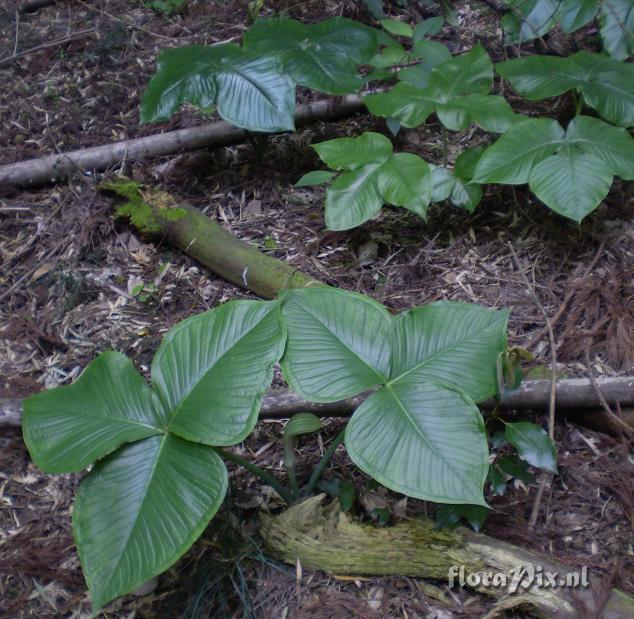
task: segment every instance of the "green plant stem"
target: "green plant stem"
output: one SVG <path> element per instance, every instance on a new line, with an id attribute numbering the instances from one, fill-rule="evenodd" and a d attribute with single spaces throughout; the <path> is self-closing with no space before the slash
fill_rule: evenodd
<path id="1" fill-rule="evenodd" d="M 230 451 L 217 447 L 212 447 L 222 458 L 230 461 L 243 467 L 261 479 L 275 490 L 282 499 L 289 505 L 293 503 L 293 498 L 286 488 L 277 480 L 271 475 L 259 467 L 251 463 L 247 460 Z"/>
<path id="2" fill-rule="evenodd" d="M 345 434 L 345 426 L 333 440 L 316 467 L 302 492 L 303 496 L 308 496 L 312 493 L 326 466 L 334 454 L 338 446 L 343 442 Z"/>
<path id="3" fill-rule="evenodd" d="M 443 167 L 447 167 L 448 161 L 448 139 L 447 130 L 445 126 L 441 124 L 442 146 L 442 159 Z"/>

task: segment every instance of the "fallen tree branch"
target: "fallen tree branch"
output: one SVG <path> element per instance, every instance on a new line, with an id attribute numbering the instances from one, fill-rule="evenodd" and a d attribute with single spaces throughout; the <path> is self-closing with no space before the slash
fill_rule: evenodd
<path id="1" fill-rule="evenodd" d="M 262 253 L 252 245 L 241 241 L 214 221 L 189 205 L 162 191 L 154 189 L 143 190 L 140 185 L 129 181 L 104 184 L 103 189 L 114 195 L 118 215 L 129 217 L 141 234 L 156 236 L 171 243 L 218 275 L 265 298 L 273 298 L 283 289 L 323 284 L 299 271 L 287 263 Z M 584 414 L 585 425 L 615 435 L 621 434 L 623 429 L 601 409 L 602 404 L 597 391 L 588 379 L 566 379 L 557 382 L 558 414 L 575 415 L 592 410 L 592 414 Z M 323 417 L 348 417 L 363 401 L 367 394 L 330 404 L 320 404 L 305 401 L 291 391 L 279 390 L 265 396 L 260 415 L 264 419 L 286 418 L 300 411 L 312 412 Z M 551 380 L 525 381 L 516 391 L 505 395 L 500 402 L 489 400 L 480 405 L 482 409 L 515 410 L 546 409 L 551 395 Z M 634 407 L 634 376 L 598 379 L 599 393 L 611 404 L 619 403 L 623 407 Z M 0 426 L 20 426 L 20 401 L 6 399 L 0 406 Z"/>
<path id="2" fill-rule="evenodd" d="M 172 154 L 214 146 L 224 146 L 243 142 L 249 137 L 249 132 L 223 121 L 163 133 L 60 154 L 54 154 L 41 158 L 0 166 L 0 187 L 24 187 L 53 182 L 79 171 L 100 171 L 116 165 L 124 160 L 129 161 L 138 161 L 146 158 Z M 349 95 L 341 98 L 320 100 L 306 105 L 298 106 L 295 118 L 295 124 L 297 128 L 318 122 L 344 118 L 366 110 L 359 96 Z"/>
<path id="3" fill-rule="evenodd" d="M 591 381 L 587 379 L 563 379 L 557 382 L 558 400 L 557 411 L 560 416 L 583 419 L 587 425 L 611 434 L 619 434 L 623 429 L 621 425 L 614 422 L 601 407 L 601 401 Z M 321 417 L 349 417 L 370 394 L 366 393 L 334 403 L 317 403 L 306 401 L 292 391 L 284 389 L 270 390 L 264 397 L 259 418 L 266 420 L 287 418 L 299 412 L 310 412 Z M 522 383 L 519 389 L 504 396 L 499 402 L 491 399 L 479 404 L 480 409 L 503 411 L 549 410 L 551 380 L 534 380 Z M 623 407 L 634 407 L 634 376 L 594 379 L 604 399 L 613 404 L 619 403 Z M 0 427 L 20 427 L 21 399 L 0 399 Z M 634 428 L 634 411 L 623 422 Z"/>
<path id="4" fill-rule="evenodd" d="M 448 581 L 451 577 L 458 584 L 461 574 L 468 587 L 501 599 L 488 617 L 497 616 L 500 611 L 528 605 L 541 616 L 562 618 L 595 617 L 634 617 L 634 599 L 631 595 L 605 585 L 602 579 L 587 574 L 587 583 L 582 580 L 583 574 L 544 556 L 466 529 L 450 531 L 436 529 L 432 520 L 420 518 L 402 521 L 391 527 L 378 527 L 357 522 L 339 510 L 338 501 L 324 506 L 324 495 L 319 495 L 292 506 L 281 514 L 273 516 L 262 513 L 261 535 L 267 550 L 274 557 L 287 563 L 338 575 L 404 575 Z M 506 586 L 492 585 L 492 574 L 502 575 L 506 580 Z M 514 578 L 518 579 L 516 592 L 509 588 Z M 556 575 L 552 584 L 545 575 Z M 578 586 L 566 586 L 566 580 Z M 534 578 L 539 573 L 545 578 Z"/>

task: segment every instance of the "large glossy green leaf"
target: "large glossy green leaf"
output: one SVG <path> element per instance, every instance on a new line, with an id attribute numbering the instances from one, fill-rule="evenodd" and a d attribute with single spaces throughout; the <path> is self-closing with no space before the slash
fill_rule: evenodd
<path id="1" fill-rule="evenodd" d="M 624 60 L 628 58 L 634 51 L 634 3 L 630 0 L 602 0 L 601 7 L 601 36 L 603 41 L 604 47 L 613 58 Z"/>
<path id="2" fill-rule="evenodd" d="M 112 599 L 131 591 L 166 569 L 187 550 L 205 528 L 223 500 L 227 486 L 227 473 L 221 459 L 211 448 L 188 442 L 171 435 L 162 435 L 145 439 L 126 446 L 99 463 L 80 486 L 73 511 L 73 530 L 85 577 L 91 593 L 93 607 L 95 611 Z"/>
<path id="3" fill-rule="evenodd" d="M 561 0 L 505 0 L 510 9 L 504 16 L 502 22 L 506 33 L 513 42 L 525 42 L 544 35 L 555 25 L 558 19 Z"/>
<path id="4" fill-rule="evenodd" d="M 610 125 L 598 119 L 586 116 L 577 116 L 569 123 L 566 133 L 566 144 L 573 146 L 588 154 L 593 155 L 607 164 L 613 174 L 617 175 L 624 180 L 634 180 L 634 141 L 627 130 Z"/>
<path id="5" fill-rule="evenodd" d="M 185 101 L 202 108 L 209 108 L 216 105 L 217 88 L 212 71 L 218 54 L 212 48 L 195 45 L 191 45 L 165 51 L 159 56 L 157 72 L 150 82 L 141 102 L 141 122 L 147 123 L 168 120 Z"/>
<path id="6" fill-rule="evenodd" d="M 285 131 L 294 129 L 295 89 L 292 79 L 283 73 L 278 58 L 269 54 L 248 52 L 233 44 L 214 46 L 188 46 L 164 51 L 160 58 L 158 72 L 152 79 L 144 95 L 141 107 L 141 122 L 153 122 L 166 119 L 177 110 L 182 103 L 190 102 L 205 108 L 215 104 L 222 118 L 240 127 L 255 131 Z"/>
<path id="7" fill-rule="evenodd" d="M 524 121 L 511 129 L 500 137 L 495 143 L 486 150 L 480 158 L 474 176 L 476 182 L 487 183 L 525 184 L 529 181 L 531 172 L 535 164 L 553 154 L 561 145 L 565 132 L 555 120 L 547 118 L 538 118 Z"/>
<path id="8" fill-rule="evenodd" d="M 381 389 L 369 397 L 355 412 L 346 429 L 345 444 L 351 459 L 364 471 L 389 488 L 417 498 L 445 503 L 469 503 L 486 505 L 482 492 L 488 469 L 488 449 L 482 418 L 477 408 L 467 396 L 436 384 L 422 383 L 413 375 L 407 379 Z"/>
<path id="9" fill-rule="evenodd" d="M 390 204 L 407 208 L 424 218 L 431 198 L 431 171 L 427 163 L 417 156 L 409 153 L 398 153 L 390 157 L 380 168 L 377 179 L 377 185 L 382 198 Z"/>
<path id="10" fill-rule="evenodd" d="M 336 17 L 314 24 L 305 24 L 289 18 L 271 18 L 259 19 L 244 34 L 244 48 L 258 53 L 275 55 L 280 59 L 284 70 L 299 84 L 317 90 L 334 94 L 344 94 L 353 92 L 359 89 L 363 81 L 357 70 L 358 65 L 368 62 L 378 49 L 378 41 L 376 31 L 358 22 L 340 17 Z"/>
<path id="11" fill-rule="evenodd" d="M 331 168 L 337 170 L 353 170 L 369 164 L 381 164 L 392 154 L 392 144 L 388 138 L 376 132 L 365 132 L 359 136 L 352 138 L 338 138 L 313 145 L 314 149 L 322 160 Z"/>
<path id="12" fill-rule="evenodd" d="M 311 401 L 332 402 L 354 395 L 386 381 L 389 371 L 390 315 L 383 306 L 362 295 L 324 287 L 285 292 L 282 312 L 288 331 L 287 345 L 281 364 L 285 377 L 293 389 Z"/>
<path id="13" fill-rule="evenodd" d="M 123 444 L 161 433 L 168 422 L 163 406 L 127 357 L 115 352 L 104 352 L 93 361 L 74 384 L 43 392 L 25 400 L 22 427 L 25 441 L 33 460 L 40 469 L 53 473 L 78 472 Z"/>
<path id="14" fill-rule="evenodd" d="M 585 25 L 594 19 L 599 9 L 599 3 L 595 0 L 561 0 L 561 4 L 559 10 L 559 17 L 562 30 L 567 33 L 571 33 Z"/>
<path id="15" fill-rule="evenodd" d="M 438 302 L 404 312 L 395 317 L 392 331 L 390 384 L 397 384 L 403 381 L 431 382 L 460 390 L 477 403 L 495 394 L 498 388 L 496 370 L 497 357 L 506 347 L 506 330 L 508 311 L 492 310 L 476 305 L 457 302 Z"/>
<path id="16" fill-rule="evenodd" d="M 234 301 L 181 322 L 166 335 L 152 362 L 152 384 L 160 393 L 170 412 L 169 431 L 189 440 L 219 446 L 236 444 L 248 435 L 254 427 L 262 398 L 272 379 L 274 366 L 284 351 L 285 332 L 280 319 L 278 302 Z"/>
<path id="17" fill-rule="evenodd" d="M 537 100 L 557 96 L 571 89 L 575 89 L 582 93 L 587 104 L 597 110 L 606 120 L 626 127 L 634 125 L 634 65 L 587 52 L 583 51 L 564 58 L 549 56 L 532 56 L 511 60 L 496 64 L 496 71 L 503 77 L 509 80 L 519 93 L 530 100 Z"/>
<path id="18" fill-rule="evenodd" d="M 608 193 L 613 179 L 609 166 L 598 158 L 573 148 L 565 148 L 559 153 L 549 157 L 538 163 L 532 171 L 529 185 L 534 194 L 553 210 L 569 218 L 579 222 L 599 205 Z"/>

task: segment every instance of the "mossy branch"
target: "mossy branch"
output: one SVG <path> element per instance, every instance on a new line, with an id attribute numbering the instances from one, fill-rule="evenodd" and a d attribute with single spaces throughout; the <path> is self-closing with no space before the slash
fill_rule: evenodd
<path id="1" fill-rule="evenodd" d="M 282 290 L 323 284 L 282 261 L 263 253 L 253 246 L 240 240 L 217 223 L 188 204 L 180 202 L 168 193 L 154 188 L 147 189 L 135 182 L 124 179 L 116 182 L 103 183 L 99 188 L 115 198 L 117 216 L 126 217 L 141 234 L 157 237 L 162 237 L 212 271 L 230 282 L 245 288 L 264 298 L 273 298 Z"/>

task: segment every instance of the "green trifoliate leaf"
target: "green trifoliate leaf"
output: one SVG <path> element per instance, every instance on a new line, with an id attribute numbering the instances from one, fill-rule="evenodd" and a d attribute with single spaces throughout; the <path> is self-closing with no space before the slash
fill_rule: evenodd
<path id="1" fill-rule="evenodd" d="M 483 95 L 489 92 L 493 83 L 493 66 L 489 56 L 481 44 L 477 44 L 469 52 L 456 56 L 435 68 L 430 79 L 430 87 L 441 92 L 445 101 L 450 100 L 453 96 L 478 93 Z"/>
<path id="2" fill-rule="evenodd" d="M 311 413 L 300 413 L 293 415 L 286 425 L 283 433 L 285 438 L 292 438 L 306 434 L 309 434 L 317 432 L 321 429 L 321 420 L 315 415 Z"/>
<path id="3" fill-rule="evenodd" d="M 563 31 L 567 33 L 571 33 L 593 20 L 597 13 L 599 8 L 599 3 L 595 0 L 562 0 L 559 10 L 560 25 Z"/>
<path id="4" fill-rule="evenodd" d="M 366 132 L 358 137 L 352 138 L 339 138 L 313 145 L 313 147 L 321 159 L 330 167 L 335 170 L 352 170 L 360 168 L 368 164 L 381 164 L 392 154 L 392 144 L 388 138 L 376 132 Z"/>
<path id="5" fill-rule="evenodd" d="M 314 145 L 315 150 L 328 165 L 339 170 L 351 170 L 340 175 L 327 190 L 325 206 L 326 226 L 332 230 L 344 230 L 360 225 L 375 215 L 384 203 L 405 207 L 421 216 L 425 216 L 431 193 L 431 178 L 429 166 L 420 158 L 408 153 L 392 154 L 392 143 L 382 134 L 367 132 L 356 138 L 341 138 Z"/>
<path id="6" fill-rule="evenodd" d="M 392 19 L 381 19 L 379 22 L 383 28 L 391 34 L 398 36 L 411 37 L 413 36 L 413 31 L 412 27 L 408 24 L 404 22 L 398 20 Z"/>
<path id="7" fill-rule="evenodd" d="M 582 51 L 565 58 L 550 56 L 532 56 L 508 61 L 496 64 L 496 71 L 503 77 L 509 80 L 518 93 L 530 100 L 537 100 L 557 96 L 571 89 L 575 89 L 582 94 L 586 103 L 598 111 L 604 119 L 627 128 L 634 125 L 634 65 L 587 52 Z"/>
<path id="8" fill-rule="evenodd" d="M 408 128 L 416 127 L 424 123 L 433 112 L 437 103 L 437 98 L 434 93 L 401 82 L 388 92 L 369 95 L 363 98 L 363 102 L 371 113 L 379 116 L 395 118 L 402 125 Z"/>
<path id="9" fill-rule="evenodd" d="M 444 18 L 440 16 L 435 17 L 424 20 L 415 26 L 413 33 L 413 38 L 415 42 L 419 42 L 426 37 L 438 34 L 444 25 Z"/>
<path id="10" fill-rule="evenodd" d="M 502 22 L 504 29 L 512 42 L 524 42 L 532 40 L 545 34 L 557 23 L 558 19 L 561 0 L 505 0 L 510 9 L 503 17 Z"/>
<path id="11" fill-rule="evenodd" d="M 385 48 L 379 53 L 374 56 L 368 63 L 377 69 L 382 70 L 398 65 L 407 63 L 409 59 L 409 55 L 405 49 L 399 45 L 393 45 Z M 375 72 L 367 77 L 365 81 L 370 81 L 380 79 L 388 79 L 394 76 L 391 71 L 386 71 L 381 73 Z"/>
<path id="12" fill-rule="evenodd" d="M 431 201 L 435 203 L 443 201 L 449 198 L 456 184 L 456 178 L 452 170 L 442 166 L 433 166 L 431 176 L 432 174 L 432 192 Z"/>
<path id="13" fill-rule="evenodd" d="M 466 210 L 471 213 L 475 210 L 482 198 L 483 192 L 481 185 L 477 183 L 469 182 L 465 182 L 458 177 L 455 185 L 450 197 L 450 202 L 455 206 Z"/>
<path id="14" fill-rule="evenodd" d="M 442 123 L 451 130 L 462 130 L 473 121 L 496 130 L 505 130 L 514 122 L 515 116 L 510 107 L 501 97 L 487 97 L 486 93 L 490 90 L 493 78 L 493 68 L 489 56 L 481 45 L 477 45 L 469 52 L 437 64 L 429 72 L 429 67 L 411 71 L 403 71 L 400 77 L 402 81 L 389 92 L 370 95 L 364 98 L 364 102 L 372 114 L 398 119 L 403 126 L 411 128 L 422 124 L 432 112 L 436 111 Z"/>
<path id="15" fill-rule="evenodd" d="M 586 116 L 577 116 L 568 125 L 565 141 L 568 145 L 577 148 L 586 153 L 595 156 L 607 164 L 612 173 L 620 177 L 624 180 L 634 180 L 634 141 L 627 130 L 610 125 L 598 119 Z"/>
<path id="16" fill-rule="evenodd" d="M 497 380 L 496 367 L 498 354 L 506 348 L 506 328 L 509 311 L 491 310 L 476 305 L 454 302 L 437 302 L 421 307 L 412 309 L 395 317 L 392 332 L 390 383 L 396 384 L 403 380 L 433 383 L 460 390 L 477 403 L 497 393 Z"/>
<path id="17" fill-rule="evenodd" d="M 227 472 L 221 459 L 211 448 L 188 442 L 171 435 L 162 435 L 141 440 L 126 446 L 99 463 L 80 485 L 73 512 L 73 531 L 86 581 L 90 590 L 94 612 L 112 599 L 130 592 L 168 568 L 186 551 L 204 530 L 223 500 L 227 486 Z"/>
<path id="18" fill-rule="evenodd" d="M 404 207 L 425 218 L 431 195 L 431 171 L 427 163 L 417 156 L 409 153 L 398 153 L 390 157 L 379 169 L 377 180 L 377 187 L 384 201 L 392 205 Z"/>
<path id="19" fill-rule="evenodd" d="M 553 210 L 578 222 L 595 209 L 608 194 L 613 178 L 609 166 L 598 158 L 573 148 L 566 148 L 561 152 L 551 156 L 535 165 L 531 173 L 529 186 L 538 198 Z"/>
<path id="20" fill-rule="evenodd" d="M 480 202 L 483 192 L 481 185 L 472 181 L 477 163 L 484 149 L 481 146 L 464 150 L 457 159 L 453 170 L 440 166 L 434 167 L 432 171 L 432 202 L 438 202 L 449 199 L 453 206 L 472 212 Z"/>
<path id="21" fill-rule="evenodd" d="M 553 210 L 576 221 L 580 221 L 598 206 L 608 193 L 615 173 L 627 179 L 634 178 L 634 141 L 625 130 L 614 127 L 594 118 L 579 116 L 572 120 L 565 134 L 559 124 L 551 119 L 531 119 L 510 130 L 485 151 L 478 162 L 474 180 L 478 182 L 499 182 L 514 184 L 528 182 L 532 191 Z"/>
<path id="22" fill-rule="evenodd" d="M 412 375 L 373 394 L 357 409 L 347 427 L 345 442 L 350 457 L 362 470 L 390 489 L 418 498 L 445 503 L 470 503 L 486 506 L 482 492 L 488 469 L 488 453 L 483 421 L 477 408 L 469 398 L 459 392 L 434 384 L 424 383 Z"/>
<path id="23" fill-rule="evenodd" d="M 600 17 L 601 25 L 601 35 L 604 47 L 613 58 L 621 60 L 627 59 L 634 51 L 634 5 L 631 0 L 602 0 Z"/>
<path id="24" fill-rule="evenodd" d="M 333 94 L 344 94 L 354 92 L 362 86 L 363 80 L 357 70 L 357 66 L 368 62 L 377 51 L 378 41 L 376 32 L 360 23 L 341 17 L 335 17 L 315 24 L 305 24 L 289 18 L 266 18 L 257 20 L 246 32 L 243 39 L 245 49 L 260 54 L 270 54 L 279 58 L 284 70 L 297 83 L 312 89 Z"/>
<path id="25" fill-rule="evenodd" d="M 211 47 L 193 45 L 165 51 L 160 55 L 158 72 L 152 79 L 144 95 L 141 107 L 141 122 L 154 122 L 167 119 L 186 101 L 204 108 L 216 106 L 221 117 L 237 126 L 254 131 L 285 131 L 294 129 L 295 88 L 291 79 L 283 74 L 279 61 L 272 55 L 250 53 L 233 44 Z"/>
<path id="26" fill-rule="evenodd" d="M 439 42 L 423 39 L 418 42 L 414 47 L 414 54 L 422 60 L 414 66 L 403 69 L 397 75 L 399 80 L 406 83 L 421 89 L 428 87 L 433 68 L 453 58 L 450 52 L 446 46 Z"/>
<path id="27" fill-rule="evenodd" d="M 505 435 L 509 443 L 517 449 L 519 457 L 530 465 L 556 473 L 557 472 L 556 453 L 556 448 L 549 436 L 540 426 L 526 422 L 506 423 Z"/>
<path id="28" fill-rule="evenodd" d="M 279 304 L 275 302 L 234 301 L 181 322 L 166 335 L 152 362 L 152 381 L 170 411 L 168 430 L 186 439 L 217 446 L 232 445 L 241 441 L 250 433 L 256 423 L 261 400 L 273 377 L 273 369 L 284 350 L 285 332 L 280 319 Z M 244 278 L 248 281 L 249 274 L 245 271 Z"/>
<path id="29" fill-rule="evenodd" d="M 389 341 L 390 315 L 383 306 L 362 295 L 324 287 L 287 292 L 283 300 L 283 316 L 288 332 L 287 346 L 282 361 L 282 368 L 285 377 L 293 389 L 311 401 L 331 402 L 352 396 L 386 381 L 389 370 Z"/>
<path id="30" fill-rule="evenodd" d="M 452 131 L 463 131 L 473 124 L 477 124 L 486 131 L 494 133 L 504 133 L 513 126 L 526 119 L 525 116 L 515 113 L 508 102 L 502 96 L 477 94 L 457 97 L 446 103 L 439 103 L 436 108 L 436 112 L 439 119 L 445 127 Z"/>
<path id="31" fill-rule="evenodd" d="M 491 146 L 481 156 L 475 171 L 474 180 L 481 183 L 523 184 L 528 182 L 532 171 L 535 165 L 555 152 L 560 146 L 564 137 L 564 131 L 555 120 L 546 118 L 529 119 L 514 127 L 504 134 Z"/>
<path id="32" fill-rule="evenodd" d="M 304 175 L 295 183 L 294 187 L 300 187 L 322 185 L 331 181 L 335 173 L 325 170 L 315 170 Z"/>
<path id="33" fill-rule="evenodd" d="M 25 441 L 34 462 L 42 470 L 52 473 L 63 473 L 80 471 L 126 442 L 131 442 L 162 433 L 167 424 L 166 410 L 127 357 L 115 352 L 104 352 L 93 361 L 74 384 L 46 391 L 25 400 L 22 426 Z"/>

